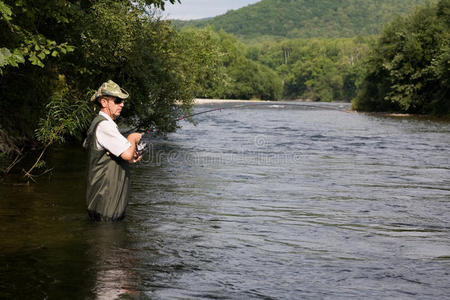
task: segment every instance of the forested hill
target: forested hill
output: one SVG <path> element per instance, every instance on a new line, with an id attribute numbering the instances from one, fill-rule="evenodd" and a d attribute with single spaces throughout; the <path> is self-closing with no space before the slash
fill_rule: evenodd
<path id="1" fill-rule="evenodd" d="M 394 15 L 411 13 L 416 6 L 424 4 L 427 0 L 298 0 L 263 0 L 255 4 L 236 10 L 230 11 L 223 15 L 210 19 L 184 22 L 176 21 L 177 26 L 190 25 L 200 27 L 211 25 L 217 30 L 222 29 L 227 32 L 248 39 L 264 36 L 274 36 L 292 38 L 330 37 L 352 37 L 358 35 L 378 34 L 383 25 L 392 19 Z"/>

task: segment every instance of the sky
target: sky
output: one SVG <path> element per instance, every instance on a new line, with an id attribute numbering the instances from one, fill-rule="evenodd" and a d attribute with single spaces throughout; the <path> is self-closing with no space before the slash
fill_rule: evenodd
<path id="1" fill-rule="evenodd" d="M 162 14 L 163 18 L 168 19 L 180 19 L 184 20 L 197 19 L 209 17 L 212 17 L 223 14 L 232 9 L 237 9 L 260 1 L 258 0 L 181 0 L 181 4 L 177 3 L 173 5 L 166 1 L 166 7 Z"/>

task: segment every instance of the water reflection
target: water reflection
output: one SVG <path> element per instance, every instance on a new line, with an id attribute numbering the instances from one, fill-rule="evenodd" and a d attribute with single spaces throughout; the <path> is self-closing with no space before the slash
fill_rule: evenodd
<path id="1" fill-rule="evenodd" d="M 95 275 L 95 283 L 92 291 L 96 299 L 116 299 L 120 296 L 122 297 L 127 296 L 133 298 L 137 298 L 141 295 L 137 287 L 140 283 L 139 277 L 132 270 L 137 266 L 138 262 L 132 250 L 128 248 L 126 222 L 120 223 L 92 223 L 87 242 L 89 248 L 88 253 L 93 263 L 92 270 Z"/>

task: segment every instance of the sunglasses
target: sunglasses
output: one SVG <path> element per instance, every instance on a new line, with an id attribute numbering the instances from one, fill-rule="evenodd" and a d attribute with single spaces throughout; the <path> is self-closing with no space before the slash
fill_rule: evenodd
<path id="1" fill-rule="evenodd" d="M 116 105 L 120 104 L 124 102 L 124 100 L 120 98 L 116 98 L 115 97 L 114 102 Z"/>

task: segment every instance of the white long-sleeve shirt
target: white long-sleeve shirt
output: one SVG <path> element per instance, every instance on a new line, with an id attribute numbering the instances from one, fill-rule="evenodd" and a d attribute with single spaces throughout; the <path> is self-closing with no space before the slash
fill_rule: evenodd
<path id="1" fill-rule="evenodd" d="M 105 113 L 100 111 L 98 115 L 101 115 L 107 119 L 106 121 L 101 121 L 98 125 L 96 131 L 96 137 L 97 139 L 96 144 L 98 149 L 105 149 L 114 155 L 118 157 L 126 150 L 131 146 L 130 142 L 120 133 L 117 125 L 112 119 L 112 118 Z"/>

